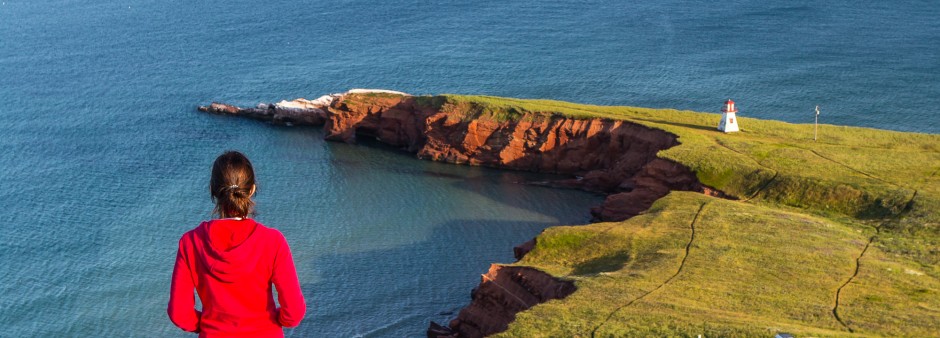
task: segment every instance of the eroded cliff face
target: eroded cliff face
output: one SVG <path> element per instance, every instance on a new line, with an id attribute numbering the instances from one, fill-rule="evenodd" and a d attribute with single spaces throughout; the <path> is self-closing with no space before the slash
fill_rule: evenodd
<path id="1" fill-rule="evenodd" d="M 507 266 L 493 264 L 487 273 L 481 276 L 481 283 L 472 292 L 470 305 L 462 309 L 456 318 L 446 327 L 433 323 L 428 331 L 428 336 L 439 337 L 481 337 L 506 330 L 518 312 L 523 311 L 537 304 L 566 297 L 577 290 L 573 282 L 557 279 L 546 273 L 529 267 Z"/>
<path id="2" fill-rule="evenodd" d="M 383 142 L 415 152 L 421 158 L 444 162 L 537 172 L 572 175 L 579 178 L 554 182 L 550 184 L 609 194 L 605 202 L 592 210 L 595 220 L 618 221 L 637 215 L 671 190 L 698 191 L 703 192 L 712 191 L 699 183 L 693 173 L 682 165 L 656 157 L 657 152 L 679 144 L 675 136 L 666 132 L 627 122 L 602 119 L 583 120 L 545 114 L 527 113 L 512 121 L 498 121 L 486 117 L 470 119 L 462 108 L 445 105 L 439 108 L 424 106 L 412 96 L 386 96 L 364 97 L 339 97 L 330 104 L 324 129 L 327 139 L 354 143 L 357 137 L 374 137 Z"/>

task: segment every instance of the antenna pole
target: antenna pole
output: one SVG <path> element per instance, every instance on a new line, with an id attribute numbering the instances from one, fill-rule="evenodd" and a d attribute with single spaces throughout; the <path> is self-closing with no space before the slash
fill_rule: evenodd
<path id="1" fill-rule="evenodd" d="M 814 143 L 817 139 L 818 131 L 818 117 L 820 112 L 819 111 L 819 107 L 818 104 L 815 108 L 815 114 L 814 133 Z"/>

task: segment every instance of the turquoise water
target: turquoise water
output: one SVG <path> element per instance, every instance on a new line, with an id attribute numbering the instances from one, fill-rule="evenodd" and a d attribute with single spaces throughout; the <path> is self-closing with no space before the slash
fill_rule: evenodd
<path id="1" fill-rule="evenodd" d="M 202 1 L 191 3 L 134 0 L 101 2 L 4 0 L 0 9 L 0 206 L 7 216 L 0 229 L 0 336 L 185 336 L 168 322 L 164 311 L 178 236 L 209 216 L 212 207 L 206 192 L 210 161 L 224 149 L 242 149 L 254 160 L 259 178 L 259 221 L 282 230 L 291 244 L 310 310 L 302 326 L 286 332 L 293 336 L 421 336 L 430 320 L 443 322 L 469 301 L 469 292 L 491 262 L 512 262 L 511 248 L 551 225 L 584 223 L 601 197 L 580 192 L 519 185 L 531 175 L 418 161 L 412 155 L 375 145 L 354 146 L 323 142 L 320 130 L 277 127 L 256 122 L 197 113 L 194 106 L 217 100 L 245 105 L 342 91 L 355 87 L 395 89 L 413 93 L 469 93 L 713 111 L 729 96 L 737 101 L 743 116 L 811 123 L 813 105 L 822 105 L 822 122 L 932 133 L 940 132 L 940 23 L 940 3 L 925 1 L 874 3 L 797 1 L 778 6 L 743 1 L 721 2 L 657 1 L 640 4 L 566 1 L 450 3 L 446 2 L 342 1 L 311 4 L 292 1 Z"/>

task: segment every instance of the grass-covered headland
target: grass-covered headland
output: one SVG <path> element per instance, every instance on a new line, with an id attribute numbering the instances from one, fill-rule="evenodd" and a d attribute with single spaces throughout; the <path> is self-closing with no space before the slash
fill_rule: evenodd
<path id="1" fill-rule="evenodd" d="M 499 121 L 553 115 L 624 120 L 674 133 L 681 144 L 657 154 L 690 167 L 702 183 L 720 190 L 738 200 L 722 199 L 686 192 L 672 192 L 644 214 L 625 221 L 549 228 L 537 238 L 536 248 L 515 265 L 529 266 L 575 282 L 579 290 L 565 299 L 549 301 L 520 314 L 503 336 L 771 336 L 780 330 L 802 336 L 874 335 L 879 336 L 940 336 L 940 136 L 820 124 L 820 138 L 813 142 L 813 126 L 739 117 L 742 132 L 725 134 L 715 130 L 720 115 L 674 110 L 597 106 L 546 100 L 526 100 L 480 96 L 443 95 L 418 98 L 421 104 L 466 113 L 465 119 L 490 119 Z"/>

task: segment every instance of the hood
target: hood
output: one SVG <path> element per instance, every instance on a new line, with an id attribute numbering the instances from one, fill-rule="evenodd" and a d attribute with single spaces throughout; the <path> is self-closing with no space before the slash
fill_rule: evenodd
<path id="1" fill-rule="evenodd" d="M 203 241 L 197 246 L 205 250 L 204 254 L 198 255 L 211 276 L 220 281 L 228 283 L 234 282 L 254 272 L 260 258 L 260 252 L 262 248 L 259 237 L 260 224 L 250 219 L 242 220 L 214 220 L 202 223 L 197 229 L 197 240 Z"/>

